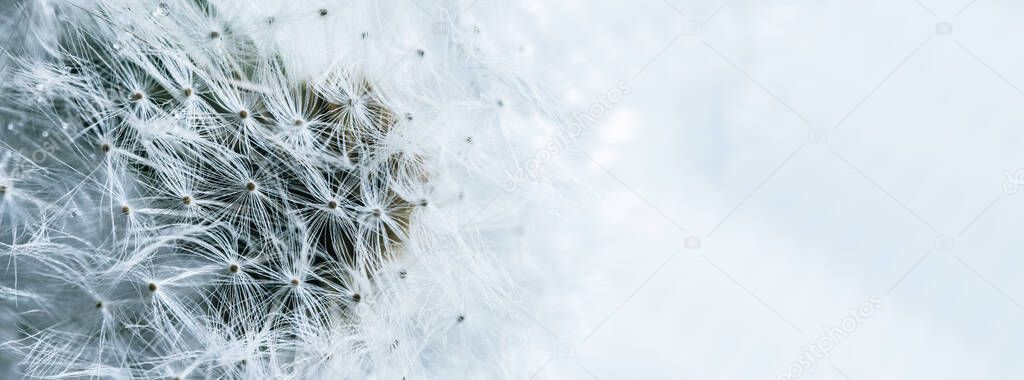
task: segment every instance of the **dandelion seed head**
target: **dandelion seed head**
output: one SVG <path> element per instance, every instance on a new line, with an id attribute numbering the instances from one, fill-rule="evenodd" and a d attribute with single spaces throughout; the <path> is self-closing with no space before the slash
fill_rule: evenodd
<path id="1" fill-rule="evenodd" d="M 425 41 L 410 38 L 435 19 L 408 1 L 344 2 L 331 9 L 308 5 L 299 15 L 241 2 L 99 0 L 87 2 L 34 2 L 25 9 L 48 26 L 2 27 L 17 35 L 26 48 L 10 50 L 0 68 L 1 110 L 0 207 L 0 254 L 16 268 L 0 276 L 0 286 L 34 295 L 0 300 L 0 311 L 16 315 L 19 339 L 5 342 L 0 359 L 17 363 L 25 378 L 109 377 L 116 379 L 181 378 L 345 378 L 439 377 L 459 366 L 437 357 L 456 357 L 475 347 L 478 359 L 498 363 L 507 350 L 482 344 L 502 340 L 512 325 L 474 330 L 485 318 L 452 330 L 452 311 L 472 307 L 500 314 L 513 310 L 513 285 L 500 262 L 518 249 L 508 228 L 527 202 L 513 195 L 490 203 L 480 195 L 493 188 L 493 178 L 518 143 L 505 134 L 528 132 L 535 115 L 497 114 L 488 90 L 505 85 L 472 57 L 459 33 L 470 33 L 465 25 Z M 45 316 L 36 311 L 71 304 L 99 314 Z M 438 0 L 428 8 L 457 9 L 454 0 Z M 10 175 L 10 165 L 23 154 L 28 163 Z M 473 149 L 450 149 L 450 141 L 472 143 Z M 506 373 L 511 366 L 496 364 L 493 374 Z M 473 345 L 459 340 L 473 333 Z M 9 22 L 17 11 L 0 17 Z"/>

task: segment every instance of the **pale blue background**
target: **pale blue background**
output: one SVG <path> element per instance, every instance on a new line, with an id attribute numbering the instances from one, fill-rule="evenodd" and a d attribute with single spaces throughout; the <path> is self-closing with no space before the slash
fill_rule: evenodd
<path id="1" fill-rule="evenodd" d="M 1024 169 L 1024 34 L 1022 2 L 998 0 L 734 1 L 645 0 L 529 2 L 544 40 L 532 46 L 534 56 L 543 61 L 561 98 L 581 112 L 600 94 L 625 79 L 635 91 L 586 134 L 581 153 L 567 153 L 557 158 L 573 165 L 595 159 L 607 172 L 587 163 L 580 174 L 598 194 L 589 207 L 561 215 L 579 231 L 586 253 L 567 248 L 585 295 L 569 290 L 537 315 L 536 356 L 523 365 L 536 369 L 536 378 L 772 379 L 800 354 L 800 347 L 820 338 L 822 325 L 838 325 L 848 311 L 878 293 L 885 305 L 802 379 L 857 380 L 882 379 L 1009 379 L 1024 374 L 1024 287 L 1022 258 L 1024 194 L 1003 194 L 1004 170 Z M 828 144 L 808 144 L 808 132 L 819 128 L 828 132 Z M 934 250 L 939 235 L 952 235 L 954 250 Z M 701 236 L 700 250 L 682 250 L 687 235 Z M 576 348 L 574 357 L 558 357 L 559 341 Z M 940 22 L 952 23 L 952 34 L 937 34 Z"/>

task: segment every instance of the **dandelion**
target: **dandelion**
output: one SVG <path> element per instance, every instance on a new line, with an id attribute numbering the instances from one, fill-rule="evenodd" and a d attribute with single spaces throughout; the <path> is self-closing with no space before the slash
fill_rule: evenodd
<path id="1" fill-rule="evenodd" d="M 458 371 L 459 361 L 438 359 L 439 355 L 469 355 L 488 362 L 507 362 L 505 346 L 496 343 L 488 349 L 458 343 L 472 333 L 476 342 L 497 342 L 508 323 L 483 324 L 512 315 L 514 287 L 498 262 L 514 248 L 512 211 L 526 202 L 487 201 L 514 138 L 494 137 L 529 127 L 522 124 L 501 125 L 491 93 L 504 82 L 486 70 L 469 70 L 481 61 L 461 53 L 458 32 L 412 40 L 417 27 L 434 22 L 417 4 L 401 1 L 339 3 L 331 9 L 295 4 L 276 12 L 241 2 L 109 0 L 25 1 L 21 8 L 39 22 L 22 23 L 7 13 L 0 27 L 19 42 L 0 63 L 0 123 L 20 127 L 0 129 L 0 256 L 9 263 L 0 275 L 0 287 L 18 290 L 0 301 L 0 312 L 17 322 L 5 328 L 20 334 L 0 346 L 2 362 L 18 363 L 11 371 L 27 378 L 109 377 L 119 379 L 186 378 L 418 378 Z M 461 137 L 478 150 L 453 149 L 448 143 Z M 327 57 L 327 63 L 311 64 L 306 49 Z M 454 2 L 439 0 L 436 9 L 463 9 Z M 467 220 L 463 215 L 492 214 L 505 217 Z M 507 366 L 495 364 L 492 375 L 508 374 Z M 526 115 L 506 123 L 521 123 L 543 115 Z M 316 29 L 307 25 L 310 19 L 324 20 Z"/>

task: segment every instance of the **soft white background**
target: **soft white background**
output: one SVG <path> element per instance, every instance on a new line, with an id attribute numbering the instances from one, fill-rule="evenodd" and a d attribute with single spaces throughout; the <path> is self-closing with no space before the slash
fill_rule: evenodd
<path id="1" fill-rule="evenodd" d="M 533 309 L 535 356 L 521 364 L 537 378 L 773 379 L 801 354 L 801 347 L 820 339 L 823 325 L 837 326 L 851 309 L 877 293 L 885 305 L 833 351 L 831 358 L 816 365 L 802 379 L 1010 379 L 1024 373 L 1024 284 L 1021 260 L 1023 195 L 1003 193 L 1004 171 L 1024 168 L 1024 55 L 1022 49 L 1024 3 L 1006 0 L 764 1 L 692 0 L 582 1 L 529 1 L 522 25 L 539 25 L 527 50 L 561 100 L 580 112 L 620 80 L 628 81 L 634 91 L 583 137 L 586 142 L 556 159 L 576 169 L 596 194 L 578 209 L 558 214 L 570 236 L 558 255 L 569 260 L 572 269 L 556 280 L 572 285 L 545 290 L 547 303 Z M 808 142 L 808 134 L 817 128 L 827 132 L 827 144 Z M 954 250 L 935 250 L 937 236 L 952 236 Z M 685 237 L 700 237 L 701 249 L 684 249 Z M 939 22 L 951 22 L 953 34 L 936 34 Z"/>

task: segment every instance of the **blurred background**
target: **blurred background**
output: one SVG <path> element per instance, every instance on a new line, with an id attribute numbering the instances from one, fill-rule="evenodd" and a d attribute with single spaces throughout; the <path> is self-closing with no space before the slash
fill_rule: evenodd
<path id="1" fill-rule="evenodd" d="M 527 1 L 527 11 L 508 17 L 538 25 L 522 45 L 526 55 L 560 100 L 582 114 L 623 82 L 630 91 L 581 132 L 580 142 L 552 159 L 571 168 L 591 194 L 552 218 L 566 231 L 554 250 L 571 269 L 544 291 L 546 303 L 531 309 L 533 353 L 523 364 L 535 378 L 764 379 L 1012 379 L 1024 371 L 1024 305 L 1021 215 L 1024 205 L 1024 149 L 1024 58 L 1022 47 L 1024 3 L 1006 0 L 764 1 L 736 0 L 668 0 L 596 1 Z M 498 1 L 481 0 L 475 7 L 502 7 Z"/>

